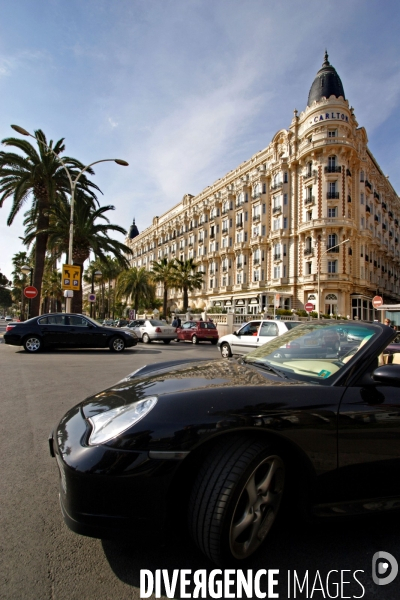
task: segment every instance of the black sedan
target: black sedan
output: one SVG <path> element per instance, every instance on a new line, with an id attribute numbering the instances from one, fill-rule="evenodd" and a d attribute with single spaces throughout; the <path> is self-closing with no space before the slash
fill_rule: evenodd
<path id="1" fill-rule="evenodd" d="M 176 528 L 188 523 L 191 536 L 200 549 L 216 564 L 239 564 L 260 548 L 279 514 L 294 510 L 320 517 L 371 513 L 400 507 L 400 365 L 388 364 L 385 349 L 396 333 L 388 327 L 377 323 L 347 323 L 346 327 L 361 338 L 338 353 L 335 347 L 329 354 L 323 341 L 326 336 L 339 335 L 340 322 L 313 321 L 295 328 L 239 359 L 204 361 L 187 360 L 144 366 L 118 383 L 75 406 L 63 417 L 50 438 L 50 452 L 56 457 L 60 476 L 60 502 L 65 522 L 76 533 L 103 538 L 117 535 L 150 536 L 168 524 Z M 295 341 L 297 350 L 293 356 L 280 351 Z"/>
<path id="2" fill-rule="evenodd" d="M 12 345 L 23 346 L 28 353 L 35 353 L 44 348 L 108 348 L 115 352 L 121 352 L 126 348 L 132 347 L 138 343 L 137 336 L 132 332 L 121 330 L 117 331 L 112 327 L 105 327 L 88 317 L 77 314 L 57 313 L 42 315 L 17 324 L 4 333 L 4 343 Z"/>

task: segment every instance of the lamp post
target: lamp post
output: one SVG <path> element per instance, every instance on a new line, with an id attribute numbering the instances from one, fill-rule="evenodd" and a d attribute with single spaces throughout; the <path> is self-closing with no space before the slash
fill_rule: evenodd
<path id="1" fill-rule="evenodd" d="M 94 294 L 94 282 L 95 278 L 98 278 L 102 276 L 102 272 L 99 270 L 97 270 L 92 272 L 91 285 L 91 293 Z M 92 319 L 93 313 L 93 308 L 94 302 L 91 302 L 90 307 L 90 316 Z"/>
<path id="2" fill-rule="evenodd" d="M 33 268 L 28 266 L 29 265 L 23 265 L 20 270 L 25 275 L 31 274 L 30 275 L 30 286 L 32 286 L 33 272 Z M 29 320 L 30 312 L 30 305 L 31 301 L 29 297 L 28 302 L 28 306 L 27 317 Z"/>
<path id="3" fill-rule="evenodd" d="M 321 261 L 322 257 L 335 248 L 336 248 L 350 241 L 351 240 L 347 239 L 335 245 L 328 248 L 323 252 L 320 255 L 318 259 L 317 266 L 317 292 L 318 312 L 317 310 L 318 316 L 318 321 L 320 318 L 320 271 Z"/>
<path id="4" fill-rule="evenodd" d="M 71 189 L 70 214 L 69 242 L 68 253 L 68 259 L 72 265 L 74 222 L 74 198 L 76 185 L 81 175 L 91 167 L 96 164 L 103 162 L 114 162 L 122 166 L 129 166 L 129 163 L 121 159 L 104 159 L 93 162 L 81 169 L 74 179 L 72 179 L 70 172 L 62 159 L 55 153 L 53 149 L 23 128 L 17 125 L 11 125 L 12 128 L 20 134 L 34 138 L 38 142 L 45 146 L 48 150 L 52 152 L 62 165 L 67 175 Z M 72 297 L 66 297 L 66 313 L 71 312 L 71 307 Z"/>

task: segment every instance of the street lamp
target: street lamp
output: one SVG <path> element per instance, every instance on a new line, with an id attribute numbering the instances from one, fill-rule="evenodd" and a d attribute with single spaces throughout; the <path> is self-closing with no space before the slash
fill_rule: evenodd
<path id="1" fill-rule="evenodd" d="M 32 286 L 33 272 L 33 268 L 32 268 L 27 265 L 23 265 L 20 269 L 23 274 L 26 275 L 30 274 L 30 286 Z M 29 320 L 30 312 L 30 297 L 28 300 L 28 312 L 27 317 Z"/>
<path id="2" fill-rule="evenodd" d="M 335 245 L 328 248 L 323 252 L 320 255 L 318 259 L 317 266 L 317 288 L 318 288 L 317 292 L 318 312 L 317 310 L 318 315 L 318 319 L 320 319 L 320 271 L 321 261 L 322 257 L 330 251 L 350 241 L 351 240 L 347 239 Z"/>
<path id="3" fill-rule="evenodd" d="M 91 285 L 91 293 L 94 294 L 94 282 L 95 278 L 98 278 L 102 276 L 102 272 L 99 270 L 97 270 L 92 272 Z M 92 319 L 93 312 L 93 308 L 94 302 L 91 302 L 90 307 L 90 316 Z"/>
<path id="4" fill-rule="evenodd" d="M 70 215 L 69 241 L 68 254 L 68 259 L 72 265 L 73 242 L 74 226 L 74 198 L 76 185 L 81 175 L 92 166 L 101 162 L 114 162 L 122 166 L 129 166 L 129 163 L 121 159 L 102 159 L 89 164 L 80 171 L 74 179 L 72 179 L 70 172 L 63 161 L 53 149 L 23 128 L 17 125 L 11 125 L 11 127 L 20 134 L 34 138 L 38 142 L 44 145 L 48 150 L 52 152 L 59 161 L 65 170 L 70 184 L 71 190 Z M 71 306 L 72 298 L 67 296 L 66 301 L 66 313 L 71 312 Z"/>

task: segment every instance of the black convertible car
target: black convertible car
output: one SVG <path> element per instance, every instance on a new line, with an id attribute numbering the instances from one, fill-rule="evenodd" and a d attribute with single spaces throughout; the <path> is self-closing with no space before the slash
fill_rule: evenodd
<path id="1" fill-rule="evenodd" d="M 28 353 L 35 353 L 45 348 L 107 348 L 115 352 L 121 352 L 126 348 L 132 347 L 138 343 L 137 336 L 132 332 L 103 326 L 88 317 L 79 314 L 55 313 L 53 314 L 45 314 L 11 326 L 4 335 L 4 342 L 11 345 L 22 346 Z"/>
<path id="2" fill-rule="evenodd" d="M 236 563 L 252 555 L 266 538 L 279 513 L 292 506 L 319 517 L 370 513 L 400 508 L 400 365 L 388 364 L 385 349 L 396 334 L 391 328 L 377 323 L 345 322 L 357 341 L 341 343 L 340 351 L 327 348 L 323 335 L 339 335 L 343 322 L 315 321 L 297 327 L 241 358 L 206 361 L 180 361 L 144 366 L 115 385 L 78 404 L 63 417 L 50 438 L 50 452 L 56 458 L 60 475 L 60 501 L 65 522 L 75 532 L 96 537 L 151 535 L 168 523 L 176 528 L 179 519 L 188 524 L 191 535 L 201 550 L 217 564 Z"/>

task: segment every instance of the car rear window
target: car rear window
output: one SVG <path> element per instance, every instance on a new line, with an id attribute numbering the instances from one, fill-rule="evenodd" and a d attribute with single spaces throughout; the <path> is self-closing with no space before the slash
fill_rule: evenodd
<path id="1" fill-rule="evenodd" d="M 213 323 L 205 322 L 201 322 L 200 324 L 200 328 L 209 329 L 216 329 L 216 327 Z"/>
<path id="2" fill-rule="evenodd" d="M 152 319 L 150 319 L 149 322 L 150 322 L 152 326 L 164 326 L 168 324 L 164 321 Z"/>

